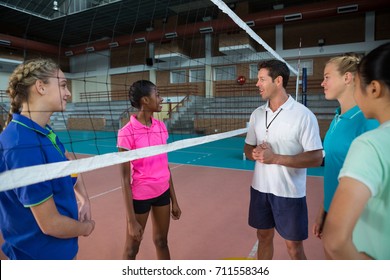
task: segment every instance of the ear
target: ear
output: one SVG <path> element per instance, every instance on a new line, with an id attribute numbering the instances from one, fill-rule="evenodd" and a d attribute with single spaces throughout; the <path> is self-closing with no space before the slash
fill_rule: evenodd
<path id="1" fill-rule="evenodd" d="M 281 76 L 277 76 L 274 81 L 276 81 L 274 82 L 278 85 L 283 85 L 283 77 Z"/>
<path id="2" fill-rule="evenodd" d="M 344 80 L 346 84 L 348 84 L 352 82 L 354 78 L 353 74 L 349 72 L 346 72 L 344 75 Z"/>
<path id="3" fill-rule="evenodd" d="M 34 85 L 36 90 L 38 94 L 42 95 L 45 94 L 45 85 L 42 80 L 38 80 L 40 79 L 36 80 L 35 84 Z"/>
<path id="4" fill-rule="evenodd" d="M 383 88 L 380 82 L 376 80 L 373 80 L 368 86 L 367 88 L 368 94 L 372 96 L 374 98 L 380 98 L 383 93 Z"/>
<path id="5" fill-rule="evenodd" d="M 141 104 L 148 104 L 149 103 L 149 99 L 148 96 L 143 96 L 141 99 Z"/>

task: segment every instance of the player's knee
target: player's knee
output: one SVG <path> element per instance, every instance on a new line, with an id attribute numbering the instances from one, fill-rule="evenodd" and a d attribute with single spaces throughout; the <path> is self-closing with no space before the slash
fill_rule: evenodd
<path id="1" fill-rule="evenodd" d="M 264 243 L 262 242 L 267 243 L 272 242 L 274 237 L 274 231 L 270 230 L 258 230 L 257 233 L 257 235 L 259 242 Z"/>
<path id="2" fill-rule="evenodd" d="M 167 248 L 168 246 L 168 242 L 167 238 L 159 236 L 158 236 L 154 238 L 154 243 L 157 248 Z"/>
<path id="3" fill-rule="evenodd" d="M 288 243 L 287 245 L 287 249 L 291 259 L 295 260 L 298 259 L 303 259 L 307 258 L 305 256 L 304 249 L 302 244 L 293 242 L 294 243 Z"/>
<path id="4" fill-rule="evenodd" d="M 137 242 L 133 242 L 135 243 L 128 244 L 125 248 L 124 254 L 126 259 L 135 259 L 135 258 L 139 251 L 140 243 Z"/>

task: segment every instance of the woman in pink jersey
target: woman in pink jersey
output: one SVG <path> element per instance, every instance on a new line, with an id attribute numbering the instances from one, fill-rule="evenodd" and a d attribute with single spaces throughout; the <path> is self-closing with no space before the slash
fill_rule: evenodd
<path id="1" fill-rule="evenodd" d="M 171 259 L 167 239 L 170 221 L 170 212 L 175 220 L 180 218 L 181 212 L 177 202 L 166 153 L 131 161 L 121 165 L 122 181 L 122 187 L 127 213 L 127 229 L 125 249 L 123 255 L 124 259 L 135 259 L 139 248 L 150 212 L 152 213 L 153 237 L 158 259 Z M 152 82 L 145 80 L 139 80 L 130 87 L 129 98 L 132 106 L 138 109 L 137 113 L 130 116 L 129 122 L 119 130 L 117 143 L 119 151 L 125 151 L 157 145 L 167 144 L 168 132 L 163 122 L 153 118 L 153 112 L 160 112 L 162 108 L 161 104 L 163 100 L 159 95 L 157 88 Z"/>

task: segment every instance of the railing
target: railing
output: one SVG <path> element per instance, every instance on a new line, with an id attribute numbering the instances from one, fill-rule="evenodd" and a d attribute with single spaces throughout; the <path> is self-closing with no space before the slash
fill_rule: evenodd
<path id="1" fill-rule="evenodd" d="M 80 92 L 80 102 L 107 101 L 128 101 L 128 92 L 125 90 L 122 91 L 107 91 L 85 92 Z M 159 94 L 164 98 L 171 96 L 178 96 L 197 95 L 201 95 L 198 91 L 198 85 L 194 84 L 169 84 L 171 85 L 158 86 Z"/>
<path id="2" fill-rule="evenodd" d="M 259 94 L 256 84 L 257 80 L 253 79 L 248 81 L 242 85 L 238 84 L 234 81 L 215 82 L 214 88 L 215 90 L 215 97 L 244 96 L 254 96 Z M 310 77 L 307 81 L 307 90 L 306 94 L 317 94 L 323 92 L 323 88 L 321 87 L 322 79 L 310 79 Z M 289 81 L 286 89 L 288 93 L 289 93 L 295 96 L 296 86 L 296 78 L 292 77 Z M 299 95 L 302 95 L 301 91 L 299 91 Z"/>
<path id="3" fill-rule="evenodd" d="M 2 131 L 4 126 L 5 126 L 5 123 L 8 117 L 8 112 L 0 103 L 0 132 Z"/>
<path id="4" fill-rule="evenodd" d="M 69 114 L 68 118 L 104 118 L 105 116 L 104 114 L 92 113 L 72 113 L 70 114 Z"/>
<path id="5" fill-rule="evenodd" d="M 80 95 L 80 101 L 83 102 L 98 102 L 102 101 L 102 102 L 106 101 L 119 100 L 127 100 L 128 98 L 128 93 L 124 91 L 99 91 L 95 92 L 81 92 Z"/>
<path id="6" fill-rule="evenodd" d="M 190 95 L 186 95 L 182 100 L 177 103 L 172 107 L 172 103 L 171 102 L 167 102 L 169 107 L 168 108 L 168 115 L 169 119 L 171 118 L 173 113 L 178 111 L 179 107 L 184 106 L 184 103 L 188 101 L 189 101 Z"/>
<path id="7" fill-rule="evenodd" d="M 163 85 L 165 86 L 159 85 L 157 86 L 158 88 L 159 93 L 163 98 L 171 96 L 179 96 L 196 95 L 200 95 L 198 85 L 196 84 L 191 84 L 188 83 L 184 84 L 177 84 Z"/>
<path id="8" fill-rule="evenodd" d="M 255 96 L 259 94 L 258 91 L 257 87 L 255 86 L 256 82 L 254 81 L 247 81 L 245 84 L 241 85 L 237 84 L 237 82 L 233 81 L 225 81 L 223 82 L 216 82 L 215 85 L 215 89 L 214 96 L 217 97 L 229 97 L 250 96 Z"/>
<path id="9" fill-rule="evenodd" d="M 71 114 L 68 116 L 67 125 L 68 130 L 69 129 L 84 130 L 104 130 L 106 124 L 106 120 L 104 114 L 92 114 L 80 113 L 74 113 L 76 114 Z"/>
<path id="10" fill-rule="evenodd" d="M 4 90 L 0 90 L 0 102 L 9 102 L 9 97 L 6 91 Z"/>
<path id="11" fill-rule="evenodd" d="M 0 132 L 2 131 L 6 121 L 8 117 L 8 111 L 1 103 L 0 106 Z M 9 102 L 9 98 L 8 95 L 5 90 L 0 90 L 0 102 L 3 103 L 7 103 Z"/>
<path id="12" fill-rule="evenodd" d="M 307 81 L 306 87 L 306 91 L 304 94 L 315 94 L 321 93 L 323 92 L 323 88 L 321 86 L 323 79 L 318 79 L 308 78 Z M 289 80 L 287 88 L 287 92 L 291 94 L 295 94 L 296 88 L 296 78 L 293 78 Z M 301 89 L 302 85 L 300 83 L 300 89 L 298 93 L 300 95 L 301 95 L 304 93 L 302 93 Z"/>

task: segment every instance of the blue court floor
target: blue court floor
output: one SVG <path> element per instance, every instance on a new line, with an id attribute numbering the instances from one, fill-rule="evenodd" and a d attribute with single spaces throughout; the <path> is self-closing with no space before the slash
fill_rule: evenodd
<path id="1" fill-rule="evenodd" d="M 254 162 L 249 160 L 243 160 L 244 137 L 233 137 L 229 138 L 191 147 L 173 151 L 168 153 L 169 162 L 177 164 L 188 164 L 202 166 L 233 169 L 244 170 L 254 170 Z M 116 143 L 117 135 L 117 131 L 80 131 L 72 130 L 70 131 L 57 131 L 56 133 L 63 143 L 68 151 L 81 154 L 99 155 L 108 153 L 117 152 Z M 168 142 L 172 142 L 194 137 L 198 135 L 185 135 L 171 134 Z M 308 176 L 323 176 L 323 166 L 316 168 L 308 168 Z"/>

